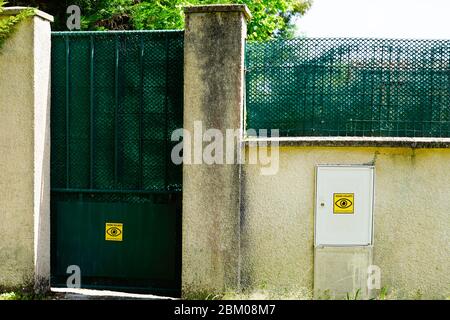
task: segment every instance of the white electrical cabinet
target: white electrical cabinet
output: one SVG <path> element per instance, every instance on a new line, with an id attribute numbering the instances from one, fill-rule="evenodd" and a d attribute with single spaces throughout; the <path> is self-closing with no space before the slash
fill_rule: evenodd
<path id="1" fill-rule="evenodd" d="M 373 222 L 374 182 L 374 167 L 362 165 L 318 165 L 316 169 L 315 226 L 315 246 L 366 246 L 372 244 Z"/>

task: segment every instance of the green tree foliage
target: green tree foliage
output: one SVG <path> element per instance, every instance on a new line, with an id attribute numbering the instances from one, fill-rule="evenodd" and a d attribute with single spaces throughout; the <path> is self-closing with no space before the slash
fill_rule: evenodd
<path id="1" fill-rule="evenodd" d="M 237 0 L 233 1 L 215 0 L 197 1 L 199 0 L 172 0 L 168 1 L 160 0 L 155 1 L 143 1 L 133 6 L 133 24 L 136 29 L 182 29 L 184 24 L 182 8 L 186 5 L 192 5 L 222 3 L 235 3 L 246 4 L 249 8 L 253 17 L 248 26 L 248 34 L 250 40 L 266 40 L 277 36 L 281 36 L 289 38 L 293 36 L 295 26 L 294 24 L 295 18 L 305 13 L 311 5 L 311 1 L 307 0 Z"/>
<path id="2" fill-rule="evenodd" d="M 99 30 L 182 29 L 184 25 L 183 7 L 187 5 L 195 5 L 225 3 L 247 4 L 253 17 L 248 26 L 248 34 L 249 40 L 267 40 L 275 37 L 292 38 L 294 34 L 296 18 L 304 14 L 311 6 L 313 0 L 72 0 L 68 1 L 60 0 L 49 1 L 39 0 L 10 0 L 16 5 L 35 5 L 55 16 L 55 23 L 52 27 L 56 30 L 66 30 L 64 17 L 66 16 L 65 11 L 68 5 L 73 4 L 80 6 L 82 13 L 82 30 Z"/>

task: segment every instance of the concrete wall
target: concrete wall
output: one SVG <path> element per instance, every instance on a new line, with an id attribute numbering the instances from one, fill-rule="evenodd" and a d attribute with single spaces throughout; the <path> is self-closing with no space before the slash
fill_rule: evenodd
<path id="1" fill-rule="evenodd" d="M 2 158 L 0 168 L 0 286 L 11 287 L 35 283 L 38 287 L 42 286 L 47 287 L 50 273 L 50 253 L 49 164 L 50 134 L 49 130 L 50 86 L 50 23 L 51 17 L 41 12 L 19 24 L 15 33 L 6 42 L 0 53 L 0 152 Z M 20 9 L 8 9 L 2 14 L 15 14 Z"/>
<path id="2" fill-rule="evenodd" d="M 303 288 L 313 289 L 314 190 L 315 182 L 314 169 L 316 164 L 375 164 L 375 194 L 373 263 L 381 268 L 381 285 L 394 290 L 397 298 L 446 298 L 450 293 L 450 198 L 450 149 L 442 149 L 379 147 L 320 147 L 286 146 L 280 148 L 280 165 L 278 175 L 262 176 L 258 165 L 247 165 L 243 166 L 242 191 L 242 213 L 241 256 L 242 261 L 241 272 L 242 286 L 250 291 L 262 288 L 277 290 L 296 290 Z"/>
<path id="3" fill-rule="evenodd" d="M 329 288 L 340 293 L 364 283 L 365 267 L 372 263 L 381 267 L 381 285 L 395 291 L 397 298 L 442 298 L 450 295 L 450 253 L 449 249 L 450 239 L 450 149 L 449 139 L 424 139 L 383 138 L 365 139 L 341 137 L 294 138 L 280 149 L 280 161 L 278 174 L 261 176 L 262 168 L 258 165 L 231 165 L 183 164 L 183 234 L 182 289 L 184 297 L 201 297 L 192 293 L 204 292 L 208 294 L 266 289 L 279 293 L 279 297 L 299 297 L 295 292 L 305 293 L 306 298 L 311 297 L 313 288 Z M 195 121 L 201 121 L 205 129 L 242 129 L 243 95 L 243 44 L 245 37 L 245 17 L 250 17 L 244 6 L 214 5 L 187 8 L 185 32 L 185 95 L 184 128 L 192 133 Z M 375 166 L 374 248 L 328 248 L 314 251 L 314 207 L 315 167 L 319 164 L 369 164 Z M 333 266 L 343 267 L 353 265 L 350 271 L 352 281 L 343 286 L 339 285 L 341 277 L 348 277 L 348 269 L 329 277 Z M 247 143 L 246 152 L 251 148 Z"/>
<path id="4" fill-rule="evenodd" d="M 183 175 L 183 295 L 189 297 L 190 293 L 267 289 L 281 292 L 312 291 L 315 282 L 326 288 L 328 279 L 314 277 L 314 171 L 317 164 L 369 164 L 375 166 L 375 200 L 373 257 L 356 262 L 361 264 L 371 261 L 382 269 L 382 285 L 395 290 L 398 298 L 444 298 L 450 296 L 450 196 L 450 148 L 410 148 L 400 141 L 393 147 L 352 146 L 348 141 L 339 147 L 321 146 L 281 146 L 279 170 L 276 175 L 261 175 L 260 165 L 185 165 Z M 50 106 L 50 17 L 41 13 L 20 24 L 16 33 L 6 43 L 0 55 L 0 176 L 0 286 L 19 286 L 31 281 L 47 287 L 50 269 L 49 166 L 50 138 L 49 124 Z M 203 6 L 187 9 L 185 47 L 185 128 L 193 132 L 194 122 L 200 120 L 206 128 L 243 130 L 244 46 L 248 13 L 244 6 Z M 324 264 L 319 266 L 326 267 L 337 260 L 324 251 Z M 237 148 L 235 158 L 241 157 Z"/>

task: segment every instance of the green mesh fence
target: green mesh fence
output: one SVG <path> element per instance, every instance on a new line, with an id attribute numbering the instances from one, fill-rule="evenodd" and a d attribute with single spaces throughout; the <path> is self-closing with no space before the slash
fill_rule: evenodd
<path id="1" fill-rule="evenodd" d="M 169 192 L 181 190 L 181 166 L 174 165 L 169 157 L 174 142 L 169 141 L 173 129 L 183 127 L 183 31 L 136 32 L 58 32 L 52 34 L 52 86 L 51 137 L 52 141 L 51 164 L 51 184 L 53 190 L 65 191 L 72 190 L 144 192 Z"/>
<path id="2" fill-rule="evenodd" d="M 306 39 L 282 40 L 260 43 L 248 43 L 246 47 L 246 83 L 247 129 L 280 129 L 280 136 L 335 136 L 404 137 L 450 137 L 450 40 L 392 40 L 370 39 Z"/>

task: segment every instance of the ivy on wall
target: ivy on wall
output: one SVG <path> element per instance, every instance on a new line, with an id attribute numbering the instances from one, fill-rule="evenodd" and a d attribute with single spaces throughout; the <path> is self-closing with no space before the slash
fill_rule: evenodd
<path id="1" fill-rule="evenodd" d="M 34 15 L 34 9 L 30 8 L 29 9 L 21 10 L 19 14 L 10 16 L 5 16 L 0 19 L 0 52 L 2 47 L 5 42 L 11 35 L 15 30 L 15 27 L 22 21 L 27 18 Z M 4 0 L 0 0 L 0 15 L 4 10 L 4 6 L 7 2 Z"/>

